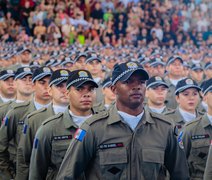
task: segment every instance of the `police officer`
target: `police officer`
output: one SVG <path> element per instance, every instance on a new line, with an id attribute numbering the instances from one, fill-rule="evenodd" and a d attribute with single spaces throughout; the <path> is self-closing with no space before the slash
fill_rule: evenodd
<path id="1" fill-rule="evenodd" d="M 151 60 L 150 63 L 150 70 L 149 70 L 151 74 L 151 76 L 157 76 L 164 77 L 165 73 L 165 63 L 159 58 L 155 58 Z"/>
<path id="2" fill-rule="evenodd" d="M 168 86 L 164 80 L 164 79 L 159 76 L 152 76 L 146 83 L 146 93 L 147 103 L 145 107 L 146 109 L 159 114 L 165 113 L 171 110 L 171 109 L 166 107 L 165 102 L 166 97 L 168 92 Z"/>
<path id="3" fill-rule="evenodd" d="M 85 52 L 78 52 L 76 55 L 76 56 L 74 60 L 74 69 L 76 69 L 76 70 L 85 68 L 85 63 L 87 55 Z"/>
<path id="4" fill-rule="evenodd" d="M 191 179 L 203 179 L 204 171 L 208 154 L 209 147 L 210 145 L 210 141 L 212 137 L 212 124 L 211 126 L 212 120 L 212 79 L 211 79 L 207 81 L 206 82 L 203 87 L 203 94 L 205 97 L 208 108 L 207 112 L 202 116 L 198 118 L 194 121 L 187 123 L 181 133 L 182 138 L 186 155 L 188 162 L 190 171 L 190 175 Z"/>
<path id="5" fill-rule="evenodd" d="M 197 82 L 198 85 L 200 86 L 204 78 L 204 72 L 202 66 L 199 64 L 193 64 L 191 67 L 190 73 L 190 77 Z"/>
<path id="6" fill-rule="evenodd" d="M 20 141 L 18 147 L 17 154 L 16 175 L 16 180 L 20 179 L 21 180 L 28 179 L 29 171 L 28 172 L 30 160 L 34 137 L 37 130 L 39 128 L 43 121 L 52 116 L 61 112 L 63 113 L 67 107 L 68 105 L 68 99 L 66 95 L 66 82 L 70 73 L 68 70 L 62 69 L 61 70 L 57 70 L 52 73 L 49 84 L 49 93 L 52 98 L 52 103 L 46 108 L 42 108 L 29 114 L 25 121 L 24 126 L 24 130 L 22 134 L 21 133 Z"/>
<path id="7" fill-rule="evenodd" d="M 49 79 L 52 72 L 48 67 L 37 68 L 36 70 L 33 74 L 32 79 L 34 91 L 34 98 L 33 100 L 18 104 L 11 109 L 4 118 L 0 131 L 0 169 L 6 177 L 5 176 L 6 179 L 14 177 L 15 173 L 15 159 L 16 154 L 9 154 L 8 149 L 8 144 L 11 140 L 14 141 L 15 147 L 16 149 L 19 142 L 19 140 L 24 122 L 24 121 L 28 114 L 43 107 L 47 107 L 50 103 L 51 99 L 48 93 L 48 87 Z M 11 160 L 12 162 L 9 161 Z"/>
<path id="8" fill-rule="evenodd" d="M 212 62 L 207 62 L 204 67 L 204 73 L 206 77 L 206 79 L 208 79 L 212 78 Z"/>
<path id="9" fill-rule="evenodd" d="M 112 81 L 110 77 L 106 78 L 104 81 L 103 79 L 102 86 L 102 90 L 104 97 L 104 105 L 106 108 L 110 108 L 108 107 L 110 106 L 112 102 L 114 102 L 116 97 L 114 93 L 113 93 L 111 89 L 112 83 Z"/>
<path id="10" fill-rule="evenodd" d="M 178 104 L 178 107 L 175 109 L 164 114 L 166 115 L 166 116 L 174 121 L 178 128 L 179 129 L 183 128 L 183 125 L 187 122 L 189 122 L 204 114 L 203 112 L 198 111 L 197 106 L 199 102 L 200 97 L 199 92 L 201 90 L 199 86 L 198 86 L 196 82 L 189 78 L 182 79 L 184 80 L 179 81 L 176 87 L 175 93 L 176 97 L 176 100 Z"/>
<path id="11" fill-rule="evenodd" d="M 165 78 L 165 80 L 168 86 L 169 86 L 168 95 L 167 93 L 166 103 L 167 107 L 174 109 L 177 107 L 177 103 L 175 99 L 175 88 L 177 84 L 183 77 L 183 61 L 181 57 L 180 56 L 176 56 L 174 55 L 169 58 L 167 62 L 166 69 L 168 73 L 168 74 Z"/>
<path id="12" fill-rule="evenodd" d="M 14 85 L 14 80 L 15 72 L 12 70 L 2 70 L 0 73 L 0 103 L 8 102 L 9 101 L 13 101 L 15 99 L 16 93 L 16 89 Z"/>
<path id="13" fill-rule="evenodd" d="M 113 84 L 112 89 L 116 96 L 116 103 L 108 111 L 100 113 L 87 120 L 80 128 L 75 135 L 74 139 L 71 143 L 58 173 L 58 180 L 67 179 L 75 179 L 80 176 L 83 171 L 87 179 L 140 179 L 151 180 L 165 177 L 164 170 L 164 165 L 168 169 L 172 179 L 188 179 L 188 168 L 183 150 L 179 147 L 174 133 L 172 124 L 164 116 L 144 110 L 143 107 L 143 102 L 145 94 L 145 82 L 149 77 L 146 71 L 138 64 L 134 62 L 128 62 L 114 65 L 112 80 Z"/>
<path id="14" fill-rule="evenodd" d="M 85 120 L 97 112 L 92 108 L 93 103 L 95 100 L 95 90 L 98 86 L 92 77 L 89 71 L 83 70 L 76 70 L 71 72 L 71 74 L 67 82 L 67 86 L 69 102 L 69 107 L 63 114 L 61 113 L 50 118 L 44 122 L 38 130 L 34 142 L 34 146 L 32 152 L 30 163 L 30 168 L 29 179 L 46 179 L 47 174 L 49 169 L 52 169 L 52 171 L 48 178 L 51 179 L 55 179 L 64 156 L 65 156 L 65 153 L 76 130 Z"/>

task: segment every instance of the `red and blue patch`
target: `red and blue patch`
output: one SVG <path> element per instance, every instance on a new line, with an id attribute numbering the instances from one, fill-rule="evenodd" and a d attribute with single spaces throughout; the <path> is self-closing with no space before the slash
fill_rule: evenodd
<path id="1" fill-rule="evenodd" d="M 78 140 L 78 141 L 82 141 L 86 134 L 86 131 L 82 129 L 77 129 L 76 134 L 75 132 L 74 138 Z"/>
<path id="2" fill-rule="evenodd" d="M 6 125 L 8 125 L 9 118 L 6 116 L 5 116 L 2 121 L 2 125 L 8 126 Z"/>

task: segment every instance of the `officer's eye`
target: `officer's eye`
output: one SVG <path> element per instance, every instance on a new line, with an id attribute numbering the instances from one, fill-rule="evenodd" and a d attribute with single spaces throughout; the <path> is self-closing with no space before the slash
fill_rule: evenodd
<path id="1" fill-rule="evenodd" d="M 78 87 L 74 89 L 78 90 L 76 91 L 82 92 L 83 90 L 83 88 L 82 87 Z"/>

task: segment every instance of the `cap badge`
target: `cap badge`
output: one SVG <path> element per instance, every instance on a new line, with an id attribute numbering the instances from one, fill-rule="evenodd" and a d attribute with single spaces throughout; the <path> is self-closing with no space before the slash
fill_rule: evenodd
<path id="1" fill-rule="evenodd" d="M 13 70 L 7 70 L 8 75 L 9 74 L 13 74 Z"/>
<path id="2" fill-rule="evenodd" d="M 48 67 L 44 67 L 43 70 L 43 72 L 48 73 L 52 72 L 51 71 Z"/>
<path id="3" fill-rule="evenodd" d="M 137 64 L 133 62 L 130 62 L 126 64 L 129 69 L 133 69 L 138 67 L 138 65 Z"/>
<path id="4" fill-rule="evenodd" d="M 61 70 L 60 73 L 61 76 L 68 76 L 68 72 L 65 70 Z"/>
<path id="5" fill-rule="evenodd" d="M 79 71 L 78 74 L 80 78 L 87 77 L 88 77 L 88 76 L 87 72 L 83 71 Z"/>
<path id="6" fill-rule="evenodd" d="M 188 79 L 187 78 L 186 83 L 187 85 L 191 85 L 194 84 L 193 81 L 194 80 Z"/>
<path id="7" fill-rule="evenodd" d="M 158 76 L 156 76 L 155 79 L 157 81 L 162 81 L 162 78 Z"/>

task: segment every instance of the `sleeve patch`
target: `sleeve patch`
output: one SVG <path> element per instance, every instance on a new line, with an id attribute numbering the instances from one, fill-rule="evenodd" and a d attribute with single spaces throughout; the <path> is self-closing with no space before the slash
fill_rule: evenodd
<path id="1" fill-rule="evenodd" d="M 5 116 L 2 121 L 2 124 L 6 126 L 8 125 L 8 122 L 9 120 L 7 116 Z"/>
<path id="2" fill-rule="evenodd" d="M 26 134 L 28 126 L 29 125 L 24 124 L 23 133 Z"/>
<path id="3" fill-rule="evenodd" d="M 183 149 L 184 149 L 183 140 L 182 139 L 183 135 L 183 131 L 181 131 L 178 137 L 178 143 L 180 148 Z"/>
<path id="4" fill-rule="evenodd" d="M 82 141 L 86 134 L 86 131 L 82 129 L 77 129 L 76 134 L 75 132 L 74 138 L 78 140 L 78 141 Z"/>
<path id="5" fill-rule="evenodd" d="M 34 140 L 34 149 L 37 149 L 38 147 L 39 140 L 40 139 L 36 138 Z"/>

